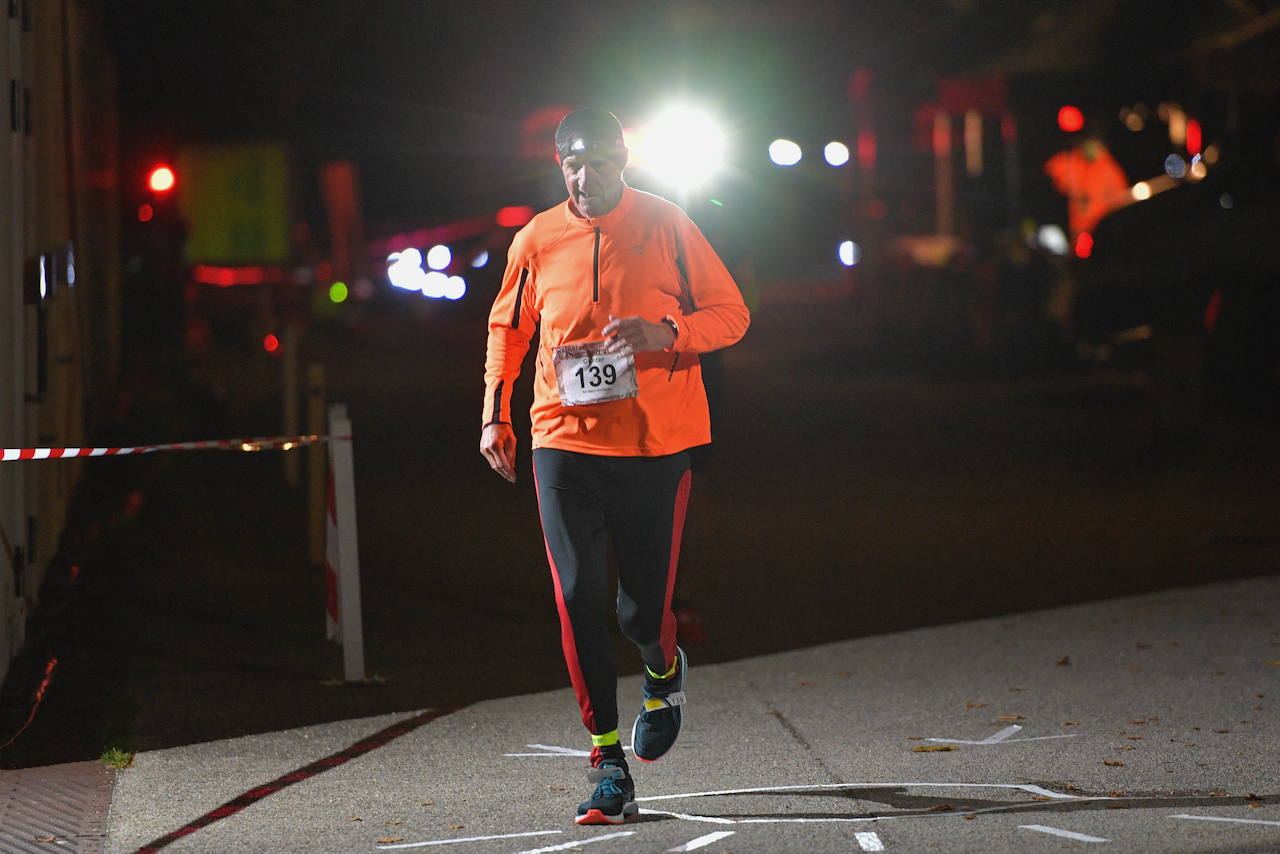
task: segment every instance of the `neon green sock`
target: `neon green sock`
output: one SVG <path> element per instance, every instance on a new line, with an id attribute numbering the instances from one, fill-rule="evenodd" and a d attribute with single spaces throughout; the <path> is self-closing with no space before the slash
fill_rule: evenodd
<path id="1" fill-rule="evenodd" d="M 619 738 L 618 731 L 616 729 L 599 735 L 591 734 L 592 742 L 594 747 L 604 747 L 619 744 Z"/>

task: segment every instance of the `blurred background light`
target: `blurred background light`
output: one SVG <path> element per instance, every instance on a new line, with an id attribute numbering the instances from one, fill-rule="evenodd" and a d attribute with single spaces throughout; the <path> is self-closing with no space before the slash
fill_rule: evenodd
<path id="1" fill-rule="evenodd" d="M 1075 250 L 1077 256 L 1081 258 L 1086 258 L 1090 257 L 1094 243 L 1092 236 L 1087 232 L 1081 232 L 1077 239 Z"/>
<path id="2" fill-rule="evenodd" d="M 1193 155 L 1199 154 L 1201 150 L 1202 140 L 1202 132 L 1200 124 L 1196 119 L 1190 119 L 1186 122 L 1185 137 L 1187 152 Z"/>
<path id="3" fill-rule="evenodd" d="M 448 276 L 441 272 L 436 271 L 432 271 L 425 274 L 422 280 L 421 290 L 424 295 L 431 298 L 443 298 L 448 287 Z"/>
<path id="4" fill-rule="evenodd" d="M 502 227 L 522 227 L 532 219 L 535 213 L 532 207 L 526 206 L 509 206 L 500 209 L 496 216 L 496 223 Z"/>
<path id="5" fill-rule="evenodd" d="M 1170 107 L 1168 114 L 1169 137 L 1172 144 L 1176 146 L 1182 146 L 1187 142 L 1188 124 L 1187 117 L 1184 111 L 1175 105 Z"/>
<path id="6" fill-rule="evenodd" d="M 841 166 L 848 162 L 850 156 L 848 147 L 841 143 L 833 141 L 827 144 L 824 149 L 824 156 L 827 162 L 831 165 L 837 167 Z"/>
<path id="7" fill-rule="evenodd" d="M 348 289 L 345 283 L 339 281 L 334 283 L 330 286 L 329 293 L 329 297 L 332 302 L 336 303 L 340 303 L 346 300 L 348 296 Z"/>
<path id="8" fill-rule="evenodd" d="M 777 139 L 769 145 L 768 152 L 772 162 L 781 166 L 793 166 L 802 159 L 802 152 L 800 146 L 794 142 L 784 139 Z"/>
<path id="9" fill-rule="evenodd" d="M 1167 175 L 1176 179 L 1180 179 L 1185 176 L 1187 168 L 1187 163 L 1182 157 L 1175 153 L 1169 155 L 1164 162 L 1164 169 Z"/>
<path id="10" fill-rule="evenodd" d="M 1207 168 L 1200 158 L 1196 157 L 1189 167 L 1187 176 L 1189 180 L 1198 181 L 1207 175 Z"/>
<path id="11" fill-rule="evenodd" d="M 464 279 L 459 276 L 455 275 L 449 276 L 444 287 L 443 296 L 450 300 L 457 300 L 466 294 L 466 284 Z"/>
<path id="12" fill-rule="evenodd" d="M 444 245 L 434 245 L 428 251 L 426 257 L 427 266 L 434 270 L 443 270 L 447 268 L 451 262 L 452 256 L 450 249 Z"/>
<path id="13" fill-rule="evenodd" d="M 489 258 L 489 254 L 487 250 L 482 250 L 471 262 L 471 266 L 474 268 L 483 268 L 488 262 Z"/>
<path id="14" fill-rule="evenodd" d="M 838 255 L 841 262 L 844 266 L 851 267 L 855 265 L 860 261 L 861 255 L 860 247 L 854 242 L 850 240 L 841 243 L 838 250 Z"/>
<path id="15" fill-rule="evenodd" d="M 273 334 L 267 334 L 263 340 L 263 345 L 265 350 L 270 353 L 273 353 L 277 351 L 279 347 L 279 339 Z"/>
<path id="16" fill-rule="evenodd" d="M 422 259 L 421 253 L 416 249 L 411 248 L 399 253 L 392 253 L 388 258 L 389 267 L 387 273 L 391 284 L 395 287 L 408 290 L 422 290 L 424 286 L 423 278 L 425 274 L 421 267 Z"/>
<path id="17" fill-rule="evenodd" d="M 1229 193 L 1224 193 L 1220 196 L 1219 203 L 1223 209 L 1231 209 L 1234 203 L 1233 196 Z"/>
<path id="18" fill-rule="evenodd" d="M 706 112 L 690 106 L 682 105 L 667 108 L 648 125 L 632 130 L 627 140 L 635 167 L 650 171 L 658 180 L 682 190 L 690 189 L 708 181 L 722 167 L 725 148 L 725 137 L 715 122 Z"/>
<path id="19" fill-rule="evenodd" d="M 1038 243 L 1054 255 L 1065 256 L 1069 250 L 1069 244 L 1066 236 L 1062 228 L 1055 224 L 1046 224 L 1039 227 L 1036 233 Z"/>
<path id="20" fill-rule="evenodd" d="M 152 206 L 149 204 L 144 203 L 139 207 L 137 215 L 139 222 L 148 222 L 153 218 L 154 212 Z"/>
<path id="21" fill-rule="evenodd" d="M 1204 149 L 1203 156 L 1204 162 L 1209 165 L 1214 165 L 1219 160 L 1220 154 L 1219 150 L 1216 146 L 1211 144 Z"/>
<path id="22" fill-rule="evenodd" d="M 166 192 L 172 189 L 175 183 L 175 173 L 167 166 L 161 165 L 152 170 L 149 176 L 148 183 L 149 188 L 156 192 Z"/>
<path id="23" fill-rule="evenodd" d="M 1152 190 L 1151 185 L 1145 182 L 1139 182 L 1132 187 L 1131 194 L 1134 200 L 1139 201 L 1146 200 L 1150 198 L 1152 194 Z"/>
<path id="24" fill-rule="evenodd" d="M 1063 131 L 1070 132 L 1076 132 L 1082 129 L 1084 125 L 1084 118 L 1080 109 L 1071 105 L 1067 105 L 1060 108 L 1057 118 L 1058 124 Z"/>

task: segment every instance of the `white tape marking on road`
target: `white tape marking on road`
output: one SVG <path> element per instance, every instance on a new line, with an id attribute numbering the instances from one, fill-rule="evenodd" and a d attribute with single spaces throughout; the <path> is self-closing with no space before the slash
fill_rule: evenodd
<path id="1" fill-rule="evenodd" d="M 1109 842 L 1109 839 L 1091 836 L 1061 829 L 1040 825 L 1020 825 L 1021 828 L 1049 834 L 1082 842 L 1099 843 Z"/>
<path id="2" fill-rule="evenodd" d="M 981 740 L 969 740 L 945 738 L 926 738 L 925 741 L 953 744 L 962 744 L 984 746 L 1000 744 L 1076 737 L 1080 734 L 1073 734 L 1017 738 L 1009 738 L 1023 729 L 1020 725 L 1011 725 Z"/>
<path id="3" fill-rule="evenodd" d="M 1264 820 L 1195 815 L 1185 814 L 1174 814 L 1166 817 L 1174 819 L 1185 819 L 1207 821 L 1253 824 L 1273 826 L 1280 826 L 1280 821 L 1270 821 Z"/>
<path id="4" fill-rule="evenodd" d="M 717 831 L 696 838 L 684 844 L 668 849 L 669 852 L 686 852 L 698 849 L 706 846 L 721 839 L 734 835 L 735 831 Z"/>
<path id="5" fill-rule="evenodd" d="M 820 790 L 826 789 L 841 790 L 869 788 L 986 788 L 1022 790 L 1031 794 L 1061 800 L 1081 800 L 1079 797 L 1056 792 L 1031 784 L 987 783 L 953 783 L 919 782 L 863 783 L 844 783 L 776 786 L 706 791 L 642 797 L 636 800 L 642 802 L 733 795 L 756 794 L 791 791 Z"/>
<path id="6" fill-rule="evenodd" d="M 639 813 L 643 815 L 662 815 L 683 820 L 692 821 L 698 821 L 719 824 L 729 824 L 738 823 L 737 820 L 720 817 L 694 815 L 660 810 L 656 810 L 645 808 L 640 808 Z"/>
<path id="7" fill-rule="evenodd" d="M 544 830 L 496 835 L 426 841 L 422 842 L 377 845 L 376 847 L 383 850 L 411 848 L 480 841 L 546 835 L 561 834 L 562 830 Z"/>
<path id="8" fill-rule="evenodd" d="M 858 832 L 854 834 L 856 840 L 863 851 L 884 851 L 885 847 L 875 832 Z"/>
<path id="9" fill-rule="evenodd" d="M 594 843 L 616 838 L 634 835 L 635 831 L 623 831 L 557 845 L 523 851 L 518 854 L 548 854 L 552 852 L 567 850 Z"/>

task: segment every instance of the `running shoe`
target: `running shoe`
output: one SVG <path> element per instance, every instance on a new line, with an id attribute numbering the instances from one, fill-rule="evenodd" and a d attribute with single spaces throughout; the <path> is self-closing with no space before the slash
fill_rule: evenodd
<path id="1" fill-rule="evenodd" d="M 597 785 L 590 799 L 579 805 L 575 824 L 620 824 L 630 817 L 638 814 L 639 809 L 635 799 L 635 787 L 624 760 L 606 759 L 588 772 L 588 780 Z"/>
<path id="2" fill-rule="evenodd" d="M 644 762 L 655 762 L 668 753 L 674 745 L 680 733 L 682 722 L 681 706 L 685 703 L 684 684 L 687 667 L 687 659 L 682 649 L 677 647 L 675 672 L 668 680 L 653 682 L 647 674 L 643 685 L 644 707 L 634 723 L 632 734 L 632 745 L 635 757 Z"/>

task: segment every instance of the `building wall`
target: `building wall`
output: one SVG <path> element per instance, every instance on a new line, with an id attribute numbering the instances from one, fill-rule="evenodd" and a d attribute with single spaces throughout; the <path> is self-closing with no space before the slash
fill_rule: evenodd
<path id="1" fill-rule="evenodd" d="M 4 67 L 0 134 L 0 447 L 86 445 L 107 411 L 118 371 L 120 318 L 117 118 L 115 65 L 106 48 L 99 18 L 99 0 L 6 0 L 0 7 L 0 67 Z M 25 620 L 59 542 L 83 461 L 0 462 L 0 673 L 22 645 Z M 33 273 L 41 255 L 58 264 L 57 287 L 46 299 L 33 298 Z"/>

